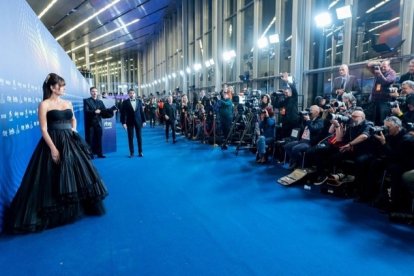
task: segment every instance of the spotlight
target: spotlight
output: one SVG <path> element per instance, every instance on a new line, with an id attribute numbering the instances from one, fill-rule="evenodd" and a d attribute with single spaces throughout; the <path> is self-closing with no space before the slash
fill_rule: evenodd
<path id="1" fill-rule="evenodd" d="M 347 5 L 336 9 L 337 18 L 340 20 L 345 19 L 352 17 L 351 6 L 349 5 Z"/>
<path id="2" fill-rule="evenodd" d="M 280 39 L 279 41 L 279 35 L 277 34 L 273 34 L 275 35 L 270 35 L 269 37 L 269 41 L 272 45 L 273 44 L 279 43 Z"/>
<path id="3" fill-rule="evenodd" d="M 188 68 L 187 66 L 186 71 L 189 75 L 191 72 L 191 68 L 189 67 Z"/>
<path id="4" fill-rule="evenodd" d="M 259 39 L 257 43 L 258 47 L 261 49 L 266 48 L 268 46 L 269 42 L 267 38 L 268 37 L 263 37 Z"/>
<path id="5" fill-rule="evenodd" d="M 332 21 L 331 15 L 327 12 L 325 12 L 320 14 L 316 16 L 315 15 L 315 20 L 317 27 L 324 28 L 322 27 L 327 27 L 331 25 Z"/>
<path id="6" fill-rule="evenodd" d="M 227 62 L 231 60 L 232 58 L 236 57 L 236 52 L 233 50 L 229 50 L 231 51 L 227 51 L 223 53 L 223 57 L 224 61 L 228 61 Z"/>
<path id="7" fill-rule="evenodd" d="M 202 67 L 202 65 L 198 63 L 196 64 L 195 65 L 194 63 L 193 68 L 195 72 L 199 71 Z"/>

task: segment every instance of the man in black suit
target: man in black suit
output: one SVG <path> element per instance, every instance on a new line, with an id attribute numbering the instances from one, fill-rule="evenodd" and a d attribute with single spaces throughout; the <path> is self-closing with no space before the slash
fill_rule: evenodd
<path id="1" fill-rule="evenodd" d="M 85 126 L 85 137 L 87 142 L 90 146 L 92 150 L 92 159 L 94 154 L 98 156 L 98 158 L 105 158 L 102 151 L 102 136 L 103 132 L 102 127 L 102 114 L 106 111 L 106 107 L 102 101 L 97 98 L 99 93 L 96 87 L 91 87 L 90 90 L 91 97 L 84 100 Z"/>
<path id="2" fill-rule="evenodd" d="M 170 94 L 167 99 L 167 103 L 164 105 L 163 114 L 164 117 L 166 122 L 166 129 L 165 127 L 166 133 L 166 140 L 168 143 L 169 135 L 169 129 L 171 126 L 172 133 L 173 143 L 176 143 L 176 136 L 175 132 L 176 124 L 176 117 L 177 109 L 176 104 L 173 103 L 173 98 Z"/>
<path id="3" fill-rule="evenodd" d="M 353 92 L 353 95 L 358 95 L 361 91 L 360 85 L 359 85 L 358 81 L 355 76 L 351 75 L 349 75 L 349 70 L 347 65 L 346 64 L 342 64 L 339 68 L 339 74 L 340 76 L 334 79 L 333 83 L 332 94 L 333 97 L 340 101 L 342 101 L 342 96 L 346 91 L 346 93 Z"/>
<path id="4" fill-rule="evenodd" d="M 134 153 L 134 147 L 133 143 L 134 133 L 134 128 L 136 133 L 138 146 L 138 156 L 143 158 L 142 144 L 142 140 L 141 129 L 146 125 L 146 121 L 141 100 L 136 99 L 135 91 L 131 88 L 128 92 L 129 99 L 123 101 L 121 109 L 121 123 L 126 131 L 127 129 L 130 154 L 129 158 L 132 158 Z"/>

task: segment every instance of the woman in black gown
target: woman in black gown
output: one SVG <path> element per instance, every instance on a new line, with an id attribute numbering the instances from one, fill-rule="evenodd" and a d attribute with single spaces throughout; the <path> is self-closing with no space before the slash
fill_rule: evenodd
<path id="1" fill-rule="evenodd" d="M 76 120 L 71 102 L 59 98 L 64 94 L 65 86 L 64 79 L 56 74 L 50 73 L 43 84 L 43 100 L 39 106 L 38 114 L 42 136 L 32 156 L 19 188 L 7 212 L 4 225 L 6 233 L 23 233 L 39 231 L 72 222 L 83 215 L 99 215 L 104 214 L 103 199 L 107 194 L 107 190 L 100 177 L 90 160 L 87 146 L 76 131 Z"/>

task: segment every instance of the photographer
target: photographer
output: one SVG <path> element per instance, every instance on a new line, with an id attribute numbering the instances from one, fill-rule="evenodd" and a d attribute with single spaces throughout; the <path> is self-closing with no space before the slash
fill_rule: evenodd
<path id="1" fill-rule="evenodd" d="M 273 108 L 271 104 L 271 99 L 269 95 L 267 94 L 265 94 L 261 96 L 261 99 L 260 108 L 263 110 L 269 107 L 273 110 Z"/>
<path id="2" fill-rule="evenodd" d="M 401 120 L 394 116 L 389 116 L 384 121 L 384 126 L 375 130 L 373 136 L 380 144 L 380 150 L 381 158 L 374 160 L 369 171 L 370 178 L 376 180 L 380 179 L 384 169 L 391 177 L 391 188 L 392 210 L 399 210 L 403 209 L 406 199 L 401 177 L 404 171 L 411 169 L 410 162 L 411 164 L 410 157 L 407 157 L 407 153 L 410 149 L 406 135 L 405 129 L 403 129 Z M 383 200 L 388 197 L 388 193 L 385 187 L 380 191 L 379 181 L 369 181 L 365 182 L 362 190 L 367 199 L 371 199 L 380 193 L 380 195 L 377 199 L 376 203 L 380 207 L 388 200 Z"/>
<path id="3" fill-rule="evenodd" d="M 403 82 L 402 81 L 401 88 L 401 96 L 408 96 L 412 94 L 414 94 L 414 81 L 408 80 Z"/>
<path id="4" fill-rule="evenodd" d="M 274 135 L 275 123 L 274 114 L 272 108 L 269 106 L 262 110 L 260 116 L 259 128 L 260 130 L 260 135 L 257 141 L 257 163 L 266 163 L 266 145 L 272 144 L 274 140 Z"/>
<path id="5" fill-rule="evenodd" d="M 298 93 L 296 87 L 294 83 L 289 83 L 288 76 L 286 72 L 282 74 L 281 79 L 284 83 L 283 96 L 283 100 L 275 102 L 274 108 L 279 108 L 279 113 L 281 116 L 281 122 L 282 126 L 281 131 L 281 138 L 289 137 L 291 135 L 292 129 L 297 128 L 299 125 L 298 102 Z"/>
<path id="6" fill-rule="evenodd" d="M 401 108 L 400 107 L 397 103 L 396 106 L 391 109 L 392 114 L 396 116 L 400 119 L 402 120 L 403 126 L 407 128 L 407 129 L 411 129 L 412 127 L 407 126 L 411 123 L 414 123 L 414 94 L 407 97 L 405 103 L 405 107 Z M 403 111 L 401 109 L 402 109 L 406 112 L 401 112 Z"/>
<path id="7" fill-rule="evenodd" d="M 352 93 L 345 93 L 342 95 L 342 99 L 345 106 L 346 107 L 345 110 L 342 110 L 342 114 L 350 115 L 355 111 L 361 108 L 357 107 L 357 101 L 355 97 Z"/>
<path id="8" fill-rule="evenodd" d="M 323 128 L 323 121 L 320 117 L 320 109 L 317 105 L 310 106 L 309 112 L 302 112 L 305 127 L 300 140 L 291 142 L 284 146 L 286 154 L 290 161 L 289 165 L 289 169 L 293 169 L 297 167 L 301 163 L 300 160 L 301 155 L 305 152 L 312 146 L 316 145 L 320 141 L 321 135 Z"/>
<path id="9" fill-rule="evenodd" d="M 307 152 L 308 159 L 316 166 L 316 181 L 313 183 L 316 185 L 320 185 L 324 183 L 327 179 L 328 173 L 332 171 L 332 163 L 330 157 L 339 152 L 339 148 L 344 145 L 342 141 L 343 141 L 344 134 L 348 123 L 350 119 L 346 116 L 330 113 L 325 121 L 330 121 L 330 126 L 328 132 L 330 136 L 323 140 L 314 147 Z"/>
<path id="10" fill-rule="evenodd" d="M 363 111 L 357 110 L 352 113 L 350 122 L 349 122 L 342 140 L 344 145 L 339 148 L 339 153 L 335 154 L 332 158 L 334 165 L 338 166 L 342 165 L 343 160 L 350 160 L 354 161 L 355 172 L 354 170 L 356 186 L 359 191 L 361 190 L 360 184 L 367 181 L 367 173 L 369 165 L 373 157 L 373 149 L 368 140 L 370 136 L 370 128 L 373 127 L 373 123 L 365 119 L 365 115 Z"/>
<path id="11" fill-rule="evenodd" d="M 372 109 L 371 119 L 378 125 L 382 124 L 383 120 L 388 116 L 389 112 L 389 107 L 388 102 L 392 100 L 390 93 L 394 91 L 389 87 L 395 82 L 396 78 L 396 73 L 390 66 L 390 60 L 385 60 L 380 63 L 376 62 L 369 62 L 368 66 L 375 77 L 373 86 L 370 98 L 372 105 L 373 111 Z"/>
<path id="12" fill-rule="evenodd" d="M 228 89 L 224 89 L 222 98 L 218 103 L 218 112 L 219 112 L 221 128 L 223 136 L 223 142 L 221 148 L 224 150 L 228 149 L 227 148 L 227 140 L 231 126 L 233 118 L 233 104 L 230 98 L 230 92 Z"/>
<path id="13" fill-rule="evenodd" d="M 355 95 L 360 93 L 361 91 L 360 85 L 359 85 L 358 81 L 355 76 L 351 75 L 349 75 L 349 70 L 347 65 L 346 64 L 342 64 L 339 68 L 339 74 L 340 76 L 335 78 L 333 82 L 332 92 L 332 96 L 338 100 L 338 101 L 342 101 L 342 95 L 345 93 L 353 92 Z"/>

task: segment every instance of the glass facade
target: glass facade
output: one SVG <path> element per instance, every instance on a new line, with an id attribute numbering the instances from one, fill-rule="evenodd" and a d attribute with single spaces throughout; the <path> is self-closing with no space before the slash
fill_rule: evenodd
<path id="1" fill-rule="evenodd" d="M 356 76 L 365 92 L 370 92 L 373 77 L 366 67 L 367 60 L 389 58 L 393 69 L 399 74 L 405 72 L 408 59 L 412 56 L 413 43 L 412 24 L 402 22 L 414 22 L 414 1 L 402 0 L 287 0 L 264 1 L 238 0 L 221 1 L 217 0 L 202 0 L 198 1 L 182 0 L 177 5 L 177 9 L 164 21 L 163 28 L 138 57 L 138 77 L 142 93 L 147 94 L 162 90 L 171 91 L 177 87 L 186 93 L 200 89 L 219 91 L 224 83 L 234 84 L 237 92 L 246 86 L 268 92 L 272 92 L 279 88 L 278 75 L 282 72 L 289 72 L 296 78 L 299 92 L 304 95 L 306 105 L 310 104 L 315 96 L 330 92 L 332 79 L 337 76 L 339 64 L 349 64 L 351 74 Z M 331 22 L 323 27 L 316 27 L 315 17 L 322 12 L 328 12 L 331 16 Z M 349 19 L 338 17 L 338 9 L 349 6 L 352 15 Z M 271 43 L 269 38 L 273 35 L 278 35 L 278 40 Z M 267 44 L 261 44 L 263 38 L 267 39 Z"/>

